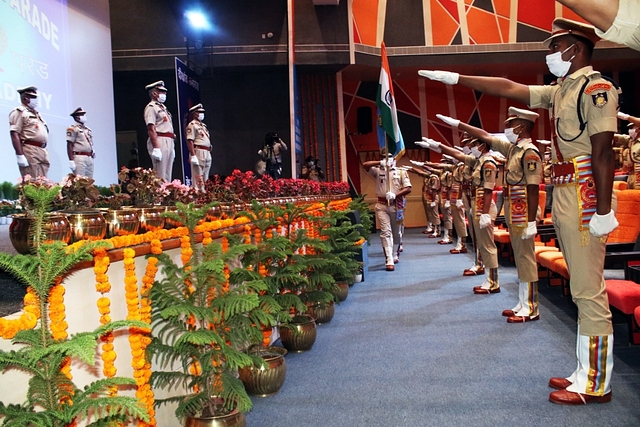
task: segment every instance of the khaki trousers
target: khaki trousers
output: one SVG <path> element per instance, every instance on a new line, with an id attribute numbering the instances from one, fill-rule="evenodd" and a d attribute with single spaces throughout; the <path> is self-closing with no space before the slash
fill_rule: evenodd
<path id="1" fill-rule="evenodd" d="M 48 177 L 47 176 L 50 165 L 48 151 L 44 148 L 23 144 L 22 149 L 25 156 L 30 166 L 25 167 L 19 167 L 20 172 L 22 177 L 29 175 L 34 178 L 40 176 Z"/>
<path id="2" fill-rule="evenodd" d="M 494 229 L 493 222 L 484 229 L 480 228 L 479 221 L 475 215 L 475 206 L 471 209 L 474 211 L 473 220 L 474 228 L 476 236 L 477 244 L 483 262 L 485 267 L 490 269 L 498 267 L 497 249 L 494 240 Z M 492 199 L 489 213 L 492 220 L 495 220 L 497 213 L 497 209 L 494 201 Z"/>
<path id="3" fill-rule="evenodd" d="M 153 169 L 157 176 L 167 181 L 172 181 L 172 170 L 175 157 L 175 144 L 173 138 L 157 136 L 157 138 L 160 149 L 162 153 L 162 161 L 157 161 L 152 158 Z M 150 158 L 153 150 L 153 146 L 149 138 L 146 144 Z"/>
<path id="4" fill-rule="evenodd" d="M 598 336 L 611 335 L 613 331 L 607 293 L 603 276 L 603 269 L 606 246 L 606 239 L 597 238 L 590 234 L 588 230 L 582 232 L 579 228 L 580 217 L 576 185 L 555 186 L 553 194 L 552 217 L 562 253 L 567 264 L 570 276 L 570 287 L 572 298 L 578 309 L 578 318 L 579 334 L 589 336 Z M 616 210 L 616 199 L 613 193 L 612 202 L 612 209 Z"/>
<path id="5" fill-rule="evenodd" d="M 521 238 L 522 234 L 526 228 L 526 226 L 515 232 L 510 220 L 511 204 L 509 200 L 505 200 L 505 217 L 509 230 L 510 241 L 514 254 L 514 258 L 519 280 L 522 282 L 534 282 L 538 281 L 537 262 L 535 256 L 535 247 L 534 238 L 524 239 Z"/>
<path id="6" fill-rule="evenodd" d="M 84 176 L 89 178 L 93 178 L 94 170 L 94 160 L 91 156 L 83 155 L 74 155 L 74 161 L 76 165 L 76 169 L 74 173 L 80 176 Z"/>

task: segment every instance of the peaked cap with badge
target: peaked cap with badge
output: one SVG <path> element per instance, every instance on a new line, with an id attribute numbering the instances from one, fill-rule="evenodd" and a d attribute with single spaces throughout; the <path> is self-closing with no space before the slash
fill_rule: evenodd
<path id="1" fill-rule="evenodd" d="M 202 104 L 200 103 L 199 103 L 190 108 L 189 111 L 190 113 L 197 112 L 205 112 L 205 110 Z"/>
<path id="2" fill-rule="evenodd" d="M 539 116 L 539 114 L 532 111 L 522 109 L 513 107 L 509 107 L 508 111 L 509 117 L 504 122 L 508 122 L 515 119 L 520 119 L 529 121 L 535 123 Z"/>
<path id="3" fill-rule="evenodd" d="M 548 48 L 552 41 L 557 38 L 563 36 L 570 35 L 587 40 L 594 45 L 600 40 L 600 37 L 596 34 L 594 26 L 564 18 L 556 18 L 552 24 L 552 33 L 550 37 L 543 41 L 543 47 Z"/>
<path id="4" fill-rule="evenodd" d="M 87 113 L 85 112 L 81 106 L 78 107 L 69 115 L 73 117 L 74 116 L 83 115 Z"/>
<path id="5" fill-rule="evenodd" d="M 145 86 L 145 89 L 149 91 L 155 89 L 160 91 L 167 92 L 167 90 L 164 84 L 164 81 L 162 80 L 152 83 Z"/>
<path id="6" fill-rule="evenodd" d="M 30 97 L 34 97 L 34 98 L 38 96 L 37 92 L 37 88 L 34 86 L 26 86 L 28 87 L 17 88 L 17 92 L 21 95 L 26 95 Z"/>

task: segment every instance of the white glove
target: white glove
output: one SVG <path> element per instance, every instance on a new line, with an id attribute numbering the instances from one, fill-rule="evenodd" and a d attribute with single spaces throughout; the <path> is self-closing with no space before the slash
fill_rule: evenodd
<path id="1" fill-rule="evenodd" d="M 456 206 L 458 209 L 462 209 L 464 208 L 464 204 L 462 199 L 457 199 L 456 202 Z"/>
<path id="2" fill-rule="evenodd" d="M 423 70 L 419 70 L 418 74 L 423 77 L 425 77 L 431 80 L 438 81 L 450 85 L 454 85 L 458 83 L 459 75 L 458 73 L 443 71 Z"/>
<path id="3" fill-rule="evenodd" d="M 445 116 L 440 114 L 436 114 L 437 119 L 438 118 L 447 124 L 457 129 L 460 123 L 460 120 L 451 118 L 452 117 Z"/>
<path id="4" fill-rule="evenodd" d="M 444 203 L 444 208 L 447 209 L 445 208 L 450 208 L 450 201 L 448 200 L 447 199 Z"/>
<path id="5" fill-rule="evenodd" d="M 483 229 L 487 227 L 491 224 L 491 219 L 490 214 L 486 213 L 487 214 L 484 213 L 480 215 L 479 221 L 479 225 L 481 229 Z"/>
<path id="6" fill-rule="evenodd" d="M 436 202 L 431 202 L 430 205 L 431 207 L 435 207 L 436 206 Z"/>
<path id="7" fill-rule="evenodd" d="M 521 237 L 522 240 L 529 239 L 533 237 L 537 234 L 537 229 L 536 222 L 534 221 L 529 221 L 528 224 L 527 228 L 524 233 Z"/>
<path id="8" fill-rule="evenodd" d="M 396 194 L 394 192 L 390 191 L 386 193 L 386 199 L 389 201 L 394 201 L 396 197 Z"/>
<path id="9" fill-rule="evenodd" d="M 158 148 L 153 148 L 151 156 L 153 160 L 160 161 L 162 161 L 162 153 L 160 149 Z"/>
<path id="10" fill-rule="evenodd" d="M 425 143 L 426 144 L 425 148 L 427 148 L 435 152 L 440 153 L 441 153 L 441 143 L 432 139 L 424 137 L 422 137 L 422 139 Z"/>
<path id="11" fill-rule="evenodd" d="M 28 161 L 24 155 L 17 155 L 17 162 L 18 166 L 23 167 L 28 167 L 29 165 Z"/>
<path id="12" fill-rule="evenodd" d="M 194 155 L 190 157 L 190 163 L 194 166 L 199 166 L 199 162 L 197 156 Z"/>
<path id="13" fill-rule="evenodd" d="M 591 234 L 596 237 L 601 237 L 607 235 L 611 232 L 618 227 L 618 222 L 612 209 L 608 214 L 602 215 L 594 214 L 591 219 L 589 225 L 589 229 Z"/>
<path id="14" fill-rule="evenodd" d="M 68 164 L 71 171 L 74 172 L 76 171 L 76 165 L 74 161 L 70 159 Z"/>
<path id="15" fill-rule="evenodd" d="M 424 166 L 425 164 L 425 162 L 416 161 L 412 160 L 410 160 L 411 163 L 418 166 Z"/>
<path id="16" fill-rule="evenodd" d="M 630 116 L 631 115 L 622 112 L 618 112 L 617 114 L 617 118 L 623 120 L 628 120 Z"/>

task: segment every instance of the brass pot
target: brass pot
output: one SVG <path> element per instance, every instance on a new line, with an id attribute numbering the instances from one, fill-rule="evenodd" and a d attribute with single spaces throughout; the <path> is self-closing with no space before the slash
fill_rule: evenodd
<path id="1" fill-rule="evenodd" d="M 149 231 L 156 231 L 164 228 L 165 222 L 165 218 L 161 215 L 165 211 L 165 207 L 136 207 L 128 208 L 136 211 L 139 219 L 139 226 L 138 233 L 145 233 Z"/>
<path id="2" fill-rule="evenodd" d="M 23 254 L 29 254 L 33 247 L 33 236 L 30 237 L 30 228 L 34 219 L 24 214 L 16 214 L 12 216 L 9 232 L 11 242 L 18 253 Z M 65 243 L 69 243 L 71 236 L 71 231 L 70 224 L 65 214 L 56 212 L 46 213 L 43 223 L 43 227 L 46 241 L 61 241 Z"/>
<path id="3" fill-rule="evenodd" d="M 284 382 L 286 375 L 286 366 L 285 357 L 287 350 L 283 348 L 275 346 L 261 347 L 258 351 L 250 353 L 263 357 L 266 366 L 265 368 L 257 367 L 247 367 L 239 369 L 239 377 L 243 383 L 248 394 L 253 396 L 266 397 L 278 393 Z"/>
<path id="4" fill-rule="evenodd" d="M 334 316 L 335 312 L 335 304 L 332 300 L 330 303 L 315 303 L 307 305 L 307 314 L 311 316 L 316 319 L 316 324 L 322 324 L 330 322 Z"/>
<path id="5" fill-rule="evenodd" d="M 208 417 L 186 417 L 184 427 L 246 427 L 246 419 L 245 414 L 235 411 L 227 415 Z"/>
<path id="6" fill-rule="evenodd" d="M 347 298 L 349 290 L 349 286 L 350 285 L 345 282 L 337 282 L 336 284 L 339 290 L 335 292 L 335 294 L 339 300 L 340 301 L 345 301 Z"/>
<path id="7" fill-rule="evenodd" d="M 165 219 L 164 228 L 169 229 L 183 226 L 183 224 L 182 223 L 166 217 L 163 219 Z M 163 206 L 163 212 L 177 212 L 177 207 L 175 206 Z"/>
<path id="8" fill-rule="evenodd" d="M 316 323 L 314 318 L 308 315 L 298 315 L 300 316 L 295 316 L 289 324 L 279 326 L 280 339 L 284 347 L 289 351 L 300 353 L 310 350 L 315 342 L 316 338 Z"/>
<path id="9" fill-rule="evenodd" d="M 87 211 L 74 211 L 64 212 L 70 224 L 71 230 L 71 243 L 83 240 L 101 240 L 105 238 L 107 228 L 105 219 L 102 213 L 98 210 L 91 210 Z"/>
<path id="10" fill-rule="evenodd" d="M 137 234 L 139 227 L 139 219 L 136 210 L 132 209 L 109 209 L 107 210 L 103 210 L 102 213 L 105 219 L 107 228 L 106 237 L 109 238 L 119 236 Z"/>

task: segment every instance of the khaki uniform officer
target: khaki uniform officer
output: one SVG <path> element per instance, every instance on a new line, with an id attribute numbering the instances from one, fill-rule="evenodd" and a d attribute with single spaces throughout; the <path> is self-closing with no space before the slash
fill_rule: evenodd
<path id="1" fill-rule="evenodd" d="M 531 141 L 530 134 L 538 114 L 531 111 L 510 107 L 508 111 L 509 115 L 505 123 L 505 135 L 509 142 L 494 137 L 484 130 L 462 122 L 457 123 L 457 128 L 464 131 L 490 146 L 495 151 L 506 157 L 504 180 L 506 185 L 503 191 L 505 203 L 505 214 L 519 280 L 519 303 L 512 309 L 504 310 L 502 314 L 507 317 L 507 323 L 522 323 L 539 319 L 538 302 L 538 278 L 533 237 L 537 234 L 536 219 L 538 215 L 539 186 L 541 178 L 542 161 L 538 149 Z M 452 119 L 440 116 L 444 120 L 451 123 Z"/>
<path id="2" fill-rule="evenodd" d="M 374 209 L 380 230 L 380 237 L 385 259 L 386 271 L 394 271 L 394 260 L 393 253 L 394 239 L 399 242 L 398 209 L 403 210 L 405 203 L 405 196 L 411 192 L 411 182 L 407 172 L 401 169 L 396 168 L 395 160 L 391 154 L 387 158 L 380 161 L 369 161 L 362 164 L 367 172 L 375 178 L 376 182 L 376 194 L 378 199 Z M 387 177 L 390 177 L 388 185 L 387 182 Z"/>
<path id="3" fill-rule="evenodd" d="M 146 86 L 145 89 L 148 90 L 151 100 L 144 109 L 144 118 L 148 133 L 147 148 L 153 164 L 153 169 L 157 176 L 167 181 L 171 181 L 173 164 L 175 157 L 175 146 L 174 142 L 175 138 L 172 117 L 165 105 L 167 91 L 163 81 L 157 81 Z"/>
<path id="4" fill-rule="evenodd" d="M 461 162 L 453 167 L 452 176 L 453 174 L 453 183 L 451 189 L 451 196 L 453 225 L 457 235 L 457 243 L 455 247 L 449 251 L 450 253 L 455 254 L 468 252 L 466 245 L 466 239 L 468 235 L 465 218 L 465 213 L 463 197 L 464 175 L 465 164 Z"/>
<path id="5" fill-rule="evenodd" d="M 618 146 L 625 147 L 624 151 L 623 166 L 628 170 L 627 189 L 640 189 L 640 119 L 631 117 L 622 113 L 618 113 L 618 117 L 627 120 L 634 120 L 629 125 L 629 135 L 617 134 L 614 135 L 614 143 Z"/>
<path id="6" fill-rule="evenodd" d="M 485 269 L 485 280 L 481 285 L 473 288 L 474 294 L 487 294 L 500 292 L 498 276 L 498 267 L 497 250 L 494 240 L 494 222 L 497 215 L 497 209 L 492 196 L 496 182 L 498 170 L 498 165 L 490 154 L 488 145 L 477 139 L 471 149 L 473 154 L 478 159 L 473 172 L 472 191 L 474 195 L 472 211 L 473 225 L 476 235 L 477 244 Z"/>
<path id="7" fill-rule="evenodd" d="M 552 123 L 553 196 L 552 215 L 561 249 L 568 266 L 572 298 L 578 309 L 578 333 L 576 343 L 577 369 L 567 378 L 554 377 L 549 380 L 549 386 L 558 390 L 549 394 L 549 400 L 556 404 L 579 405 L 595 402 L 603 403 L 611 400 L 611 373 L 613 366 L 613 331 L 609 306 L 603 275 L 606 237 L 618 225 L 615 216 L 615 196 L 613 192 L 614 159 L 612 145 L 613 136 L 617 128 L 618 91 L 613 84 L 592 68 L 591 62 L 594 46 L 598 39 L 592 26 L 565 19 L 559 18 L 552 23 L 552 36 L 543 43 L 549 48 L 546 60 L 549 71 L 559 78 L 556 85 L 525 85 L 504 78 L 466 75 L 444 71 L 420 70 L 419 75 L 451 85 L 458 83 L 486 94 L 504 97 L 527 104 L 532 108 L 545 108 L 549 110 Z"/>
<path id="8" fill-rule="evenodd" d="M 439 208 L 442 215 L 443 231 L 443 238 L 437 243 L 442 244 L 448 244 L 452 243 L 451 232 L 453 227 L 452 222 L 452 213 L 450 196 L 453 183 L 453 176 L 451 170 L 452 165 L 449 159 L 443 156 L 443 161 L 447 167 L 442 169 L 440 175 L 441 188 L 440 189 L 440 203 Z"/>
<path id="9" fill-rule="evenodd" d="M 42 176 L 46 177 L 50 166 L 48 152 L 46 148 L 48 139 L 48 126 L 37 111 L 38 103 L 37 87 L 30 86 L 16 90 L 20 95 L 22 105 L 14 109 L 9 115 L 10 133 L 12 144 L 15 151 L 20 172 L 22 177 L 29 175 L 33 177 Z"/>
<path id="10" fill-rule="evenodd" d="M 86 113 L 80 106 L 70 114 L 76 122 L 67 128 L 66 134 L 67 146 L 67 152 L 69 160 L 69 166 L 72 172 L 77 175 L 93 178 L 94 170 L 94 163 L 95 153 L 93 149 L 91 129 L 85 125 L 86 119 Z"/>
<path id="11" fill-rule="evenodd" d="M 423 201 L 427 215 L 428 222 L 433 225 L 433 232 L 427 237 L 432 238 L 436 238 L 440 236 L 440 230 L 441 220 L 439 214 L 438 207 L 439 201 L 440 179 L 439 173 L 435 173 L 434 171 L 430 171 L 430 174 L 427 183 L 426 204 L 425 201 L 425 197 L 423 197 Z"/>
<path id="12" fill-rule="evenodd" d="M 205 183 L 208 178 L 212 162 L 210 137 L 209 132 L 205 123 L 203 123 L 205 110 L 201 104 L 198 104 L 189 109 L 191 120 L 186 129 L 187 146 L 190 154 L 190 160 L 192 171 L 192 186 L 201 192 L 205 192 Z"/>

